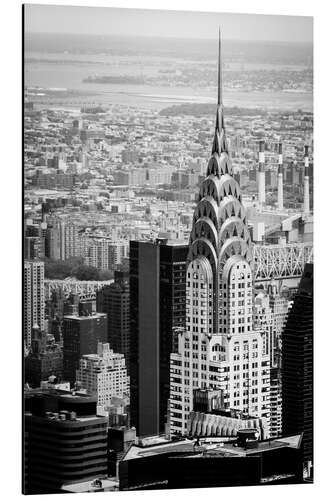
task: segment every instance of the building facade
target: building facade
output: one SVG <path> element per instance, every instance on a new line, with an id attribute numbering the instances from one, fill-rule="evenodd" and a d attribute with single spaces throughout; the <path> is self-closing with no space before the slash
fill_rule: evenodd
<path id="1" fill-rule="evenodd" d="M 24 321 L 23 330 L 25 348 L 30 348 L 32 337 L 32 327 L 37 324 L 39 328 L 43 331 L 45 326 L 45 312 L 44 289 L 44 263 L 36 260 L 24 261 Z"/>
<path id="2" fill-rule="evenodd" d="M 282 333 L 287 319 L 289 308 L 289 302 L 286 298 L 282 296 L 278 289 L 277 284 L 273 282 L 268 286 L 267 293 L 269 297 L 269 303 L 272 313 L 273 324 L 271 344 L 271 371 L 270 375 L 271 381 L 271 408 L 270 431 L 271 437 L 279 437 L 282 433 Z"/>
<path id="3" fill-rule="evenodd" d="M 82 255 L 82 246 L 81 239 L 79 233 L 79 228 L 77 225 L 70 222 L 61 222 L 61 238 L 62 242 L 61 249 L 61 259 L 64 260 L 69 259 L 72 257 L 78 257 Z"/>
<path id="4" fill-rule="evenodd" d="M 270 362 L 270 437 L 274 438 L 282 435 L 282 393 L 281 370 L 281 338 L 288 312 L 288 300 L 279 293 L 277 284 L 273 282 L 268 285 L 267 290 L 257 294 L 254 303 L 254 322 L 260 330 L 265 332 L 265 338 L 268 342 L 267 347 L 265 344 L 265 350 L 269 352 Z"/>
<path id="5" fill-rule="evenodd" d="M 33 328 L 32 338 L 30 352 L 24 361 L 25 381 L 27 383 L 32 387 L 39 387 L 41 382 L 46 380 L 51 376 L 55 376 L 58 380 L 62 380 L 63 368 L 63 353 L 60 345 L 56 341 L 53 335 L 47 334 L 38 328 Z"/>
<path id="6" fill-rule="evenodd" d="M 83 249 L 85 264 L 101 270 L 113 270 L 118 265 L 122 264 L 124 258 L 128 256 L 128 241 L 120 239 L 116 240 L 106 237 L 85 237 L 84 240 Z"/>
<path id="7" fill-rule="evenodd" d="M 54 389 L 49 395 L 45 392 L 36 395 L 37 403 L 25 401 L 24 432 L 24 494 L 55 493 L 60 493 L 62 488 L 67 484 L 86 481 L 105 476 L 107 472 L 107 419 L 103 417 L 96 417 L 96 400 L 91 404 L 91 398 L 80 396 L 72 396 L 66 393 L 58 396 Z"/>
<path id="8" fill-rule="evenodd" d="M 79 367 L 79 362 L 81 357 L 86 354 L 96 354 L 98 342 L 107 342 L 107 319 L 106 314 L 100 313 L 92 313 L 89 315 L 66 315 L 63 319 L 63 343 L 64 365 L 64 378 L 72 384 L 76 381 L 76 371 Z"/>
<path id="9" fill-rule="evenodd" d="M 129 275 L 127 272 L 119 271 L 115 271 L 115 282 L 103 288 L 97 292 L 96 301 L 97 310 L 107 314 L 108 326 L 108 342 L 110 346 L 115 352 L 123 354 L 125 358 L 127 368 L 129 369 L 130 351 L 130 302 Z"/>
<path id="10" fill-rule="evenodd" d="M 97 405 L 105 407 L 111 405 L 113 396 L 121 398 L 129 397 L 129 380 L 125 363 L 124 355 L 113 352 L 108 343 L 97 342 L 97 354 L 91 354 L 83 355 L 79 363 L 79 368 L 76 373 L 76 381 L 80 383 L 80 387 L 86 390 L 88 394 L 97 395 Z"/>
<path id="11" fill-rule="evenodd" d="M 198 203 L 194 213 L 186 271 L 186 332 L 179 335 L 178 353 L 171 354 L 170 371 L 170 434 L 187 434 L 186 423 L 190 412 L 193 408 L 193 391 L 198 388 L 219 389 L 223 391 L 224 408 L 242 410 L 252 416 L 269 419 L 270 415 L 270 362 L 266 333 L 253 326 L 253 282 L 251 240 L 239 186 L 233 176 L 233 170 L 227 148 L 222 101 L 222 69 L 220 40 L 219 46 L 218 101 L 215 130 L 211 157 L 208 163 L 206 177 L 201 185 Z"/>
<path id="12" fill-rule="evenodd" d="M 312 465 L 313 457 L 313 264 L 306 264 L 304 271 L 293 305 L 290 311 L 282 337 L 282 425 L 284 435 L 292 434 L 296 428 L 299 433 L 303 433 L 303 461 L 306 466 Z"/>
<path id="13" fill-rule="evenodd" d="M 157 240 L 153 242 L 146 242 L 130 241 L 130 304 L 131 350 L 130 370 L 131 386 L 131 414 L 133 425 L 137 427 L 138 435 L 151 435 L 163 432 L 166 421 L 169 387 L 170 354 L 175 348 L 175 341 L 178 329 L 183 329 L 185 325 L 185 268 L 188 245 L 182 243 L 178 240 Z"/>

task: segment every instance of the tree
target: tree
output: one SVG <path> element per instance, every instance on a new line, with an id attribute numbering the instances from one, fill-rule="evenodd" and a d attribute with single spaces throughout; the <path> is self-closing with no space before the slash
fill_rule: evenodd
<path id="1" fill-rule="evenodd" d="M 74 276 L 79 280 L 84 281 L 92 281 L 90 280 L 97 281 L 99 278 L 99 273 L 97 269 L 93 267 L 84 265 L 78 265 L 73 271 Z"/>
<path id="2" fill-rule="evenodd" d="M 114 275 L 114 273 L 110 270 L 101 270 L 98 272 L 99 278 L 97 278 L 101 281 L 104 281 L 113 279 Z"/>

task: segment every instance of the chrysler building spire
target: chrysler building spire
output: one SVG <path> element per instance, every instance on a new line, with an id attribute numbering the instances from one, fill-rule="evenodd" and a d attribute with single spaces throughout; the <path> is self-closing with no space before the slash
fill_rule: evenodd
<path id="1" fill-rule="evenodd" d="M 221 41 L 221 28 L 219 28 L 219 44 L 218 63 L 218 105 L 222 105 L 222 60 Z"/>
<path id="2" fill-rule="evenodd" d="M 216 153 L 219 155 L 223 152 L 227 152 L 227 147 L 226 143 L 223 112 L 222 93 L 222 51 L 221 34 L 221 30 L 219 27 L 219 40 L 218 63 L 218 99 L 217 106 L 216 123 L 212 150 L 212 154 Z"/>

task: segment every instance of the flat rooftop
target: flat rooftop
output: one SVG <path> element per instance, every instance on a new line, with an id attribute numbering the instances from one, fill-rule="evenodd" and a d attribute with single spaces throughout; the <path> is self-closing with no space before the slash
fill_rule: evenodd
<path id="1" fill-rule="evenodd" d="M 296 435 L 288 437 L 276 439 L 272 439 L 258 442 L 258 446 L 254 448 L 247 448 L 236 446 L 229 442 L 217 442 L 207 443 L 203 442 L 200 446 L 195 446 L 196 440 L 184 439 L 180 441 L 168 441 L 151 445 L 145 446 L 132 445 L 122 460 L 129 460 L 170 453 L 196 453 L 192 457 L 205 455 L 206 456 L 236 456 L 241 457 L 287 447 L 290 448 L 298 449 L 301 443 L 302 435 Z"/>
<path id="2" fill-rule="evenodd" d="M 222 446 L 218 446 L 209 450 L 209 455 L 220 454 L 220 453 L 224 454 L 236 456 L 246 456 L 269 451 L 281 448 L 291 448 L 298 449 L 301 443 L 302 435 L 289 436 L 291 437 L 272 439 L 258 442 L 258 446 L 254 448 L 247 448 L 243 447 L 235 446 L 231 443 L 226 443 Z"/>
<path id="3" fill-rule="evenodd" d="M 108 314 L 104 313 L 92 313 L 94 314 L 86 315 L 80 315 L 82 316 L 76 315 L 64 315 L 64 318 L 69 319 L 77 320 L 79 321 L 83 321 L 89 319 L 95 319 L 106 318 Z"/>
<path id="4" fill-rule="evenodd" d="M 74 493 L 96 492 L 107 491 L 113 491 L 119 489 L 119 481 L 115 478 L 108 478 L 104 479 L 99 478 L 102 483 L 102 488 L 93 486 L 93 480 L 85 481 L 77 483 L 66 484 L 61 487 L 61 490 L 65 492 Z"/>
<path id="5" fill-rule="evenodd" d="M 58 388 L 48 387 L 44 388 L 40 387 L 38 388 L 30 388 L 24 391 L 24 397 L 43 396 L 58 397 L 62 399 L 69 399 L 77 401 L 82 400 L 83 402 L 92 401 L 97 401 L 97 396 L 89 394 L 85 392 L 78 390 L 77 391 Z"/>
<path id="6" fill-rule="evenodd" d="M 31 413 L 28 411 L 29 412 L 25 412 L 25 416 L 33 417 L 39 419 L 39 421 L 46 421 L 46 420 L 53 423 L 59 423 L 66 425 L 72 425 L 76 423 L 81 423 L 98 422 L 107 422 L 107 421 L 106 417 L 100 416 L 91 415 L 85 416 L 76 416 L 74 420 L 66 419 L 67 420 L 62 420 L 59 418 L 50 418 L 44 415 L 44 416 L 35 415 Z M 62 413 L 61 409 L 58 413 L 58 414 Z"/>
<path id="7" fill-rule="evenodd" d="M 132 445 L 124 457 L 123 461 L 140 458 L 175 452 L 191 452 L 196 451 L 194 448 L 194 441 L 186 439 L 179 441 L 165 441 L 164 443 L 160 444 L 145 446 Z"/>

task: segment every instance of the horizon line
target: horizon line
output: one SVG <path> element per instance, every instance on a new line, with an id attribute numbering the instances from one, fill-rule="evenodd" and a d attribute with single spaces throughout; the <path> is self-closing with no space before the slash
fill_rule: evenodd
<path id="1" fill-rule="evenodd" d="M 40 31 L 24 31 L 24 35 L 59 35 L 64 36 L 68 35 L 75 36 L 95 36 L 108 37 L 117 36 L 125 38 L 150 38 L 182 40 L 189 40 L 212 41 L 216 40 L 216 37 L 209 38 L 205 37 L 183 37 L 168 35 L 147 35 L 137 34 L 105 33 L 84 33 L 62 32 L 50 31 L 46 32 Z M 299 45 L 304 44 L 313 45 L 313 40 L 309 41 L 282 40 L 272 39 L 250 39 L 228 38 L 224 38 L 224 41 L 228 41 L 250 43 L 282 43 Z"/>

